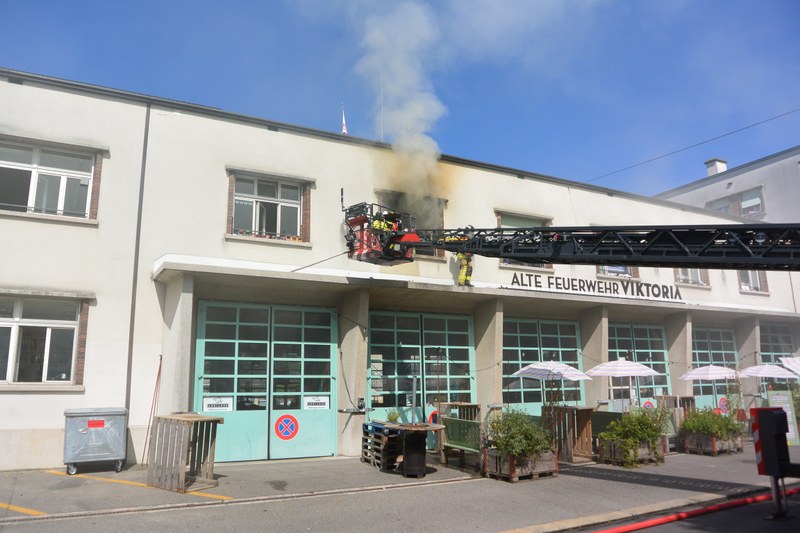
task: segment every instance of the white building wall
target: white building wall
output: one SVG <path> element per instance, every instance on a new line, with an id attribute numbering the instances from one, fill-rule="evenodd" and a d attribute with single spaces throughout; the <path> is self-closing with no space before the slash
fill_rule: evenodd
<path id="1" fill-rule="evenodd" d="M 43 294 L 92 295 L 86 349 L 84 382 L 82 386 L 62 386 L 40 385 L 39 389 L 57 392 L 36 393 L 37 386 L 8 385 L 0 389 L 0 469 L 60 464 L 65 408 L 123 407 L 125 403 L 126 362 L 130 308 L 134 238 L 144 117 L 143 106 L 105 97 L 79 95 L 33 86 L 23 86 L 2 82 L 0 86 L 0 134 L 7 138 L 37 140 L 104 151 L 101 196 L 97 221 L 54 220 L 50 217 L 31 215 L 5 215 L 0 218 L 0 233 L 8 254 L 0 264 L 0 283 L 3 289 L 12 289 L 22 294 Z"/>
<path id="2" fill-rule="evenodd" d="M 619 283 L 617 278 L 598 276 L 595 267 L 558 265 L 551 269 L 501 266 L 496 259 L 475 257 L 474 294 L 452 287 L 456 270 L 453 257 L 425 258 L 395 267 L 381 267 L 346 259 L 339 191 L 344 190 L 346 205 L 376 201 L 375 191 L 423 192 L 446 200 L 444 227 L 496 227 L 498 211 L 551 219 L 553 226 L 669 225 L 731 223 L 731 219 L 616 192 L 527 175 L 522 179 L 508 169 L 462 164 L 446 158 L 434 179 L 423 183 L 404 178 L 402 162 L 384 147 L 346 138 L 272 130 L 268 124 L 218 112 L 152 99 L 147 130 L 148 104 L 140 98 L 62 88 L 4 83 L 0 83 L 0 137 L 54 142 L 104 151 L 99 211 L 96 221 L 67 221 L 44 216 L 0 213 L 0 232 L 13 260 L 0 262 L 0 291 L 91 295 L 83 385 L 65 386 L 0 384 L 0 470 L 60 465 L 64 408 L 130 406 L 131 458 L 139 461 L 156 391 L 159 414 L 192 408 L 194 351 L 192 326 L 199 288 L 219 298 L 271 301 L 263 280 L 271 280 L 270 290 L 278 291 L 281 283 L 301 282 L 324 290 L 307 289 L 294 295 L 299 302 L 333 307 L 352 300 L 346 291 L 361 290 L 378 280 L 407 282 L 423 292 L 441 294 L 450 312 L 472 313 L 479 294 L 496 301 L 478 306 L 481 322 L 493 323 L 486 309 L 497 308 L 507 317 L 519 313 L 577 320 L 591 305 L 604 324 L 620 319 L 619 310 L 600 307 L 620 305 L 635 317 L 639 308 L 627 305 L 636 299 L 647 312 L 641 320 L 697 308 L 722 318 L 754 314 L 796 322 L 800 285 L 785 273 L 769 273 L 769 295 L 741 294 L 735 271 L 710 271 L 710 288 L 679 287 L 683 298 L 669 300 L 548 288 L 550 277 Z M 229 169 L 296 178 L 311 183 L 311 242 L 290 243 L 227 235 Z M 641 268 L 638 282 L 675 287 L 673 268 Z M 530 275 L 545 280 L 543 288 L 513 286 L 513 278 Z M 358 364 L 366 354 L 366 343 L 349 341 L 356 353 L 347 353 L 348 364 Z M 495 400 L 500 391 L 481 383 L 482 394 Z M 140 185 L 142 194 L 140 239 L 136 240 Z M 496 323 L 487 339 L 503 342 Z M 501 305 L 504 298 L 530 298 L 508 306 Z M 135 308 L 132 340 L 129 335 L 131 308 Z M 481 345 L 481 358 L 491 353 L 491 347 Z M 392 300 L 381 292 L 377 306 Z M 417 306 L 412 297 L 401 305 Z M 366 295 L 357 300 L 373 306 Z M 127 377 L 129 349 L 132 367 Z"/>

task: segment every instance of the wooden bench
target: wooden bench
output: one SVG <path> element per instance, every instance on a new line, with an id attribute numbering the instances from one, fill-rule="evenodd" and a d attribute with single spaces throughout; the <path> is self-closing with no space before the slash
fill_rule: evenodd
<path id="1" fill-rule="evenodd" d="M 440 450 L 440 463 L 445 464 L 447 463 L 448 452 L 455 451 L 459 454 L 461 467 L 465 467 L 465 452 L 479 454 L 481 450 L 481 439 L 482 427 L 479 421 L 464 420 L 451 417 L 440 417 L 439 420 L 444 427 Z"/>

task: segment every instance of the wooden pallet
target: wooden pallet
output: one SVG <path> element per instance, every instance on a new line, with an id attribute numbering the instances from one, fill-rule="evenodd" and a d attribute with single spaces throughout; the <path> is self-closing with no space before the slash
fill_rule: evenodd
<path id="1" fill-rule="evenodd" d="M 382 470 L 390 470 L 395 468 L 397 464 L 401 449 L 399 437 L 399 433 L 395 430 L 387 428 L 379 423 L 363 423 L 363 429 L 361 461 L 376 467 Z"/>
<path id="2" fill-rule="evenodd" d="M 733 449 L 732 448 L 715 450 L 705 449 L 700 449 L 697 448 L 693 449 L 686 449 L 685 453 L 689 454 L 713 456 L 738 453 L 743 453 L 743 448 Z"/>
<path id="3" fill-rule="evenodd" d="M 558 471 L 544 471 L 542 472 L 538 472 L 530 473 L 525 475 L 511 476 L 505 474 L 501 474 L 493 472 L 487 472 L 486 475 L 491 478 L 506 480 L 513 483 L 522 480 L 530 480 L 554 478 L 558 476 Z"/>

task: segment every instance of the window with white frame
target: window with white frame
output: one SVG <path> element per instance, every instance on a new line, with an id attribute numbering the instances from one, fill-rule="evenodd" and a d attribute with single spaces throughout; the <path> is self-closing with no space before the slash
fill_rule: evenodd
<path id="1" fill-rule="evenodd" d="M 19 383 L 74 383 L 79 321 L 80 302 L 73 300 L 46 298 L 0 296 L 0 382 Z"/>
<path id="2" fill-rule="evenodd" d="M 16 144 L 3 141 L 0 144 L 0 210 L 88 218 L 94 162 L 94 156 L 90 154 L 73 153 L 61 150 Z"/>
<path id="3" fill-rule="evenodd" d="M 762 271 L 739 271 L 740 291 L 759 292 L 768 292 L 768 289 L 766 273 Z"/>
<path id="4" fill-rule="evenodd" d="M 232 233 L 268 238 L 280 238 L 299 239 L 301 235 L 301 214 L 303 187 L 300 183 L 282 181 L 275 179 L 236 175 L 234 184 L 233 215 Z"/>

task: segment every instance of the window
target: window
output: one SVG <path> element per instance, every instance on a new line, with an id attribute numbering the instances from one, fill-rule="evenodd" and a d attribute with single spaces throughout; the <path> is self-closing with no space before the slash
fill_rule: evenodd
<path id="1" fill-rule="evenodd" d="M 444 209 L 446 201 L 438 198 L 414 196 L 399 192 L 384 191 L 377 193 L 378 203 L 393 210 L 409 214 L 415 219 L 417 229 L 442 229 L 444 225 Z M 441 250 L 429 250 L 415 249 L 413 252 L 415 256 L 432 256 L 439 257 L 444 255 Z"/>
<path id="2" fill-rule="evenodd" d="M 87 154 L 70 153 L 58 150 L 20 145 L 0 142 L 0 209 L 8 211 L 48 214 L 73 217 L 88 218 L 94 167 L 94 156 Z"/>
<path id="3" fill-rule="evenodd" d="M 739 271 L 740 290 L 748 292 L 768 292 L 768 288 L 766 272 L 762 271 Z"/>
<path id="4" fill-rule="evenodd" d="M 297 240 L 309 240 L 302 226 L 303 200 L 307 195 L 304 185 L 296 182 L 285 182 L 274 179 L 243 176 L 234 176 L 234 187 L 232 233 L 265 238 Z"/>
<path id="5" fill-rule="evenodd" d="M 623 277 L 638 277 L 638 267 L 632 267 L 617 265 L 597 265 L 597 273 L 610 276 Z"/>
<path id="6" fill-rule="evenodd" d="M 709 286 L 708 274 L 707 270 L 692 268 L 681 268 L 679 269 L 675 269 L 675 282 L 682 283 L 693 285 L 704 286 Z"/>
<path id="7" fill-rule="evenodd" d="M 521 228 L 544 227 L 551 225 L 551 220 L 547 219 L 515 215 L 504 213 L 497 213 L 497 220 L 498 226 L 502 228 Z M 536 267 L 543 268 L 553 268 L 553 265 L 549 263 L 531 263 L 505 258 L 500 258 L 500 265 Z"/>
<path id="8" fill-rule="evenodd" d="M 662 375 L 630 378 L 610 378 L 611 398 L 616 399 L 631 399 L 631 393 L 635 394 L 636 398 L 654 398 L 660 395 L 669 394 L 669 375 L 668 371 L 666 335 L 663 327 L 657 326 L 629 324 L 609 324 L 608 357 L 610 361 L 625 358 L 646 365 Z"/>
<path id="9" fill-rule="evenodd" d="M 369 326 L 369 407 L 376 410 L 413 407 L 414 403 L 420 408 L 425 404 L 434 405 L 439 402 L 474 402 L 474 384 L 475 362 L 471 317 L 428 314 L 395 313 L 375 311 L 370 313 Z M 379 411 L 373 420 L 385 414 Z"/>
<path id="10" fill-rule="evenodd" d="M 582 398 L 580 381 L 542 380 L 514 377 L 513 373 L 534 362 L 543 361 L 559 361 L 580 369 L 579 357 L 580 343 L 578 323 L 559 321 L 542 321 L 523 319 L 506 318 L 503 322 L 503 404 L 544 404 L 556 401 L 580 402 Z"/>
<path id="11" fill-rule="evenodd" d="M 82 381 L 82 376 L 76 379 L 76 355 L 78 344 L 79 319 L 85 322 L 85 313 L 80 313 L 82 305 L 77 301 L 72 300 L 41 298 L 0 296 L 0 382 L 29 383 L 74 383 Z"/>
<path id="12" fill-rule="evenodd" d="M 792 334 L 792 327 L 786 324 L 770 323 L 761 323 L 760 328 L 760 356 L 762 364 L 781 364 L 781 357 L 794 357 L 796 354 L 795 345 Z M 797 381 L 793 379 L 762 378 L 760 381 L 762 386 L 762 394 L 766 395 L 767 389 L 776 390 L 791 390 L 792 383 Z"/>
<path id="13" fill-rule="evenodd" d="M 709 328 L 695 326 L 692 331 L 692 364 L 696 367 L 711 365 L 726 367 L 736 369 L 739 363 L 733 329 Z M 715 406 L 719 398 L 729 394 L 727 380 L 694 380 L 693 385 L 693 396 L 706 396 L 705 401 L 712 401 Z"/>
<path id="14" fill-rule="evenodd" d="M 714 200 L 706 204 L 707 208 L 729 214 L 752 218 L 761 218 L 764 214 L 762 191 L 759 187 L 741 193 Z"/>

